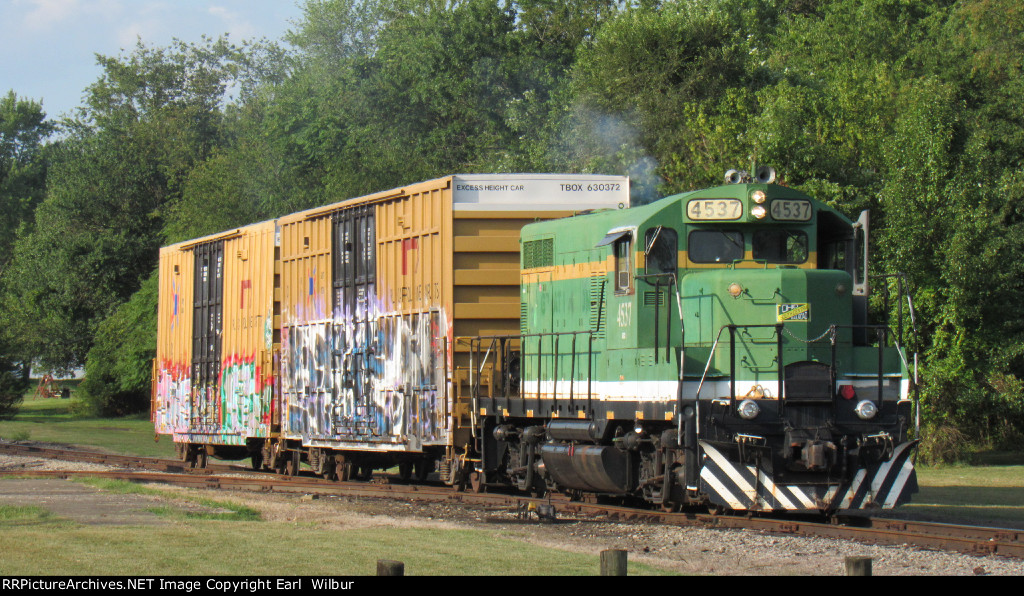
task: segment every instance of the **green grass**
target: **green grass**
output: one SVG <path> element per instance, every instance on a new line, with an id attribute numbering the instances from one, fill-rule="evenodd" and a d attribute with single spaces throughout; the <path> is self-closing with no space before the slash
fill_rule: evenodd
<path id="1" fill-rule="evenodd" d="M 377 558 L 404 560 L 409 574 L 587 574 L 596 569 L 596 558 L 525 545 L 512 539 L 469 530 L 464 531 L 356 529 L 344 532 L 258 521 L 258 512 L 217 502 L 203 503 L 228 512 L 188 513 L 171 506 L 155 510 L 176 522 L 169 528 L 108 528 L 83 527 L 58 519 L 38 508 L 0 507 L 0 573 L 184 573 L 250 574 L 256 562 L 270 556 L 268 573 L 371 573 Z M 988 465 L 918 466 L 919 492 L 910 504 L 897 509 L 891 514 L 940 521 L 1024 527 L 1024 453 L 990 452 L 979 454 L 976 461 Z M 84 417 L 74 414 L 76 400 L 34 399 L 27 397 L 14 421 L 0 421 L 0 438 L 63 443 L 140 456 L 173 457 L 173 443 L 165 436 L 157 443 L 147 414 L 115 419 Z M 38 550 L 39 563 L 17 563 L 13 559 L 27 548 Z M 96 485 L 111 491 L 151 491 L 131 483 Z M 106 534 L 120 536 L 113 551 L 102 545 Z M 93 569 L 89 554 L 99 547 L 102 565 Z M 42 563 L 56 552 L 62 553 L 58 567 Z M 260 546 L 278 542 L 290 546 L 279 552 Z M 135 549 L 147 554 L 142 563 L 135 562 Z M 190 550 L 215 553 L 198 557 Z M 314 557 L 308 545 L 319 544 Z M 65 549 L 60 540 L 72 545 Z"/>
<path id="2" fill-rule="evenodd" d="M 10 440 L 26 440 L 70 444 L 115 453 L 151 457 L 174 457 L 173 443 L 166 435 L 154 443 L 154 429 L 147 413 L 113 419 L 82 416 L 75 413 L 78 399 L 46 399 L 25 397 L 18 413 L 12 420 L 0 421 L 0 437 Z"/>
<path id="3" fill-rule="evenodd" d="M 0 527 L 16 526 L 21 525 L 35 525 L 52 522 L 55 519 L 52 513 L 45 509 L 37 506 L 22 506 L 0 505 Z"/>
<path id="4" fill-rule="evenodd" d="M 1009 454 L 996 454 L 990 461 L 1006 462 L 1003 465 L 971 466 L 958 465 L 922 466 L 917 468 L 920 492 L 912 497 L 912 502 L 896 510 L 895 515 L 912 514 L 917 517 L 937 521 L 1018 527 L 1024 528 L 1024 457 L 1019 454 L 1014 457 Z"/>
<path id="5" fill-rule="evenodd" d="M 407 529 L 382 527 L 335 529 L 281 522 L 233 522 L 184 519 L 168 525 L 148 526 L 90 526 L 49 520 L 44 513 L 19 508 L 13 519 L 0 518 L 0 575 L 266 575 L 373 575 L 379 558 L 404 561 L 406 575 L 597 575 L 600 557 L 534 546 L 478 530 Z M 648 566 L 630 563 L 630 574 L 647 575 L 664 573 Z"/>
<path id="6" fill-rule="evenodd" d="M 162 506 L 150 508 L 150 512 L 167 517 L 182 519 L 197 519 L 231 521 L 261 521 L 261 515 L 257 510 L 229 501 L 222 501 L 200 497 L 183 492 L 170 493 L 123 480 L 82 476 L 72 478 L 74 481 L 116 494 L 139 494 L 166 498 L 170 497 L 194 503 L 210 509 L 223 511 L 189 511 L 173 506 Z"/>

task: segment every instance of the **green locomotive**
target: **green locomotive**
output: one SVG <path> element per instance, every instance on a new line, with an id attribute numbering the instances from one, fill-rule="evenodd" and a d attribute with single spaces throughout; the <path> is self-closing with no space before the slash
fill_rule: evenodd
<path id="1" fill-rule="evenodd" d="M 638 498 L 668 508 L 703 503 L 723 511 L 830 511 L 898 506 L 918 489 L 912 459 L 917 442 L 907 437 L 914 420 L 910 391 L 913 356 L 906 353 L 898 331 L 868 321 L 868 213 L 856 222 L 804 193 L 774 183 L 774 171 L 763 167 L 754 175 L 730 170 L 723 186 L 670 196 L 638 208 L 605 210 L 525 226 L 521 236 L 521 334 L 517 337 L 479 337 L 471 339 L 474 411 L 478 415 L 473 450 L 478 458 L 470 476 L 473 487 L 508 485 L 531 491 L 557 490 Z"/>

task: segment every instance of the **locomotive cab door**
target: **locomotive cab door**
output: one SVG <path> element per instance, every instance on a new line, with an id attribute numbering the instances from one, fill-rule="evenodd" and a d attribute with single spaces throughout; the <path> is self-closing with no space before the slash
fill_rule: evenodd
<path id="1" fill-rule="evenodd" d="M 675 229 L 659 225 L 647 230 L 644 235 L 644 269 L 638 277 L 640 281 L 638 291 L 641 295 L 639 306 L 641 313 L 638 323 L 642 329 L 638 339 L 642 362 L 650 360 L 653 365 L 672 361 L 674 329 L 678 329 L 678 311 L 674 306 L 676 302 L 678 266 L 678 234 Z"/>

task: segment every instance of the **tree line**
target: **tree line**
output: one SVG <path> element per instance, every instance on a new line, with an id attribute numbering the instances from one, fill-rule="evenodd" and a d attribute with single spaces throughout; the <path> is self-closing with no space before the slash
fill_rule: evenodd
<path id="1" fill-rule="evenodd" d="M 120 414 L 148 407 L 150 360 L 155 352 L 156 259 L 159 246 L 327 203 L 450 173 L 554 171 L 629 174 L 638 201 L 719 183 L 724 170 L 757 161 L 777 168 L 785 184 L 812 194 L 849 215 L 871 208 L 876 271 L 903 272 L 914 293 L 922 359 L 924 417 L 928 429 L 982 446 L 1010 448 L 1024 443 L 1024 314 L 1018 305 L 1024 274 L 1024 7 L 1011 0 L 305 0 L 301 18 L 284 40 L 235 43 L 225 37 L 156 48 L 143 43 L 117 56 L 96 56 L 102 75 L 85 90 L 83 106 L 56 121 L 47 119 L 40 103 L 12 92 L 0 100 L 0 396 L 0 412 L 11 410 L 26 381 L 26 362 L 61 369 L 86 366 L 82 392 L 95 413 Z"/>

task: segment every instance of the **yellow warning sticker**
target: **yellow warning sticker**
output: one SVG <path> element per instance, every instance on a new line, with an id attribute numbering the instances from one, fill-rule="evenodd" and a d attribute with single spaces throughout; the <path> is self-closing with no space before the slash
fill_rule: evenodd
<path id="1" fill-rule="evenodd" d="M 781 304 L 777 305 L 777 322 L 781 323 L 786 322 L 810 322 L 810 305 L 805 303 L 797 303 L 795 304 Z"/>

